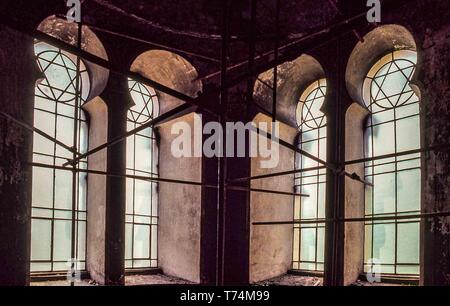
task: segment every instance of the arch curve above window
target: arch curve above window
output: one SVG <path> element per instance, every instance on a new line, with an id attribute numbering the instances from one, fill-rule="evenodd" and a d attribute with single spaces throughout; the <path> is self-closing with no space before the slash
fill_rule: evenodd
<path id="1" fill-rule="evenodd" d="M 327 84 L 326 79 L 321 79 L 316 81 L 315 81 L 304 90 L 297 105 L 296 114 L 296 118 L 297 124 L 300 129 L 304 128 L 311 129 L 315 129 L 320 128 L 325 126 L 326 122 L 326 118 L 325 114 L 321 111 L 326 95 L 326 90 Z"/>
<path id="2" fill-rule="evenodd" d="M 202 80 L 198 80 L 198 73 L 196 68 L 185 58 L 177 54 L 163 50 L 149 50 L 139 55 L 132 63 L 130 70 L 184 94 L 194 98 L 203 90 Z M 184 102 L 165 93 L 156 90 L 159 100 L 159 113 L 163 114 L 184 103 Z"/>
<path id="3" fill-rule="evenodd" d="M 297 119 L 297 106 L 303 92 L 314 82 L 325 77 L 325 73 L 320 63 L 314 57 L 304 54 L 293 61 L 284 63 L 278 66 L 277 106 L 277 120 L 286 124 L 292 127 L 298 128 Z M 254 87 L 254 101 L 268 112 L 272 113 L 273 93 L 272 87 L 273 83 L 273 68 L 259 75 Z"/>
<path id="4" fill-rule="evenodd" d="M 384 56 L 395 51 L 405 50 L 416 51 L 416 44 L 413 36 L 406 28 L 400 25 L 384 25 L 378 27 L 364 36 L 364 42 L 358 42 L 351 54 L 348 61 L 346 71 L 346 81 L 347 89 L 353 101 L 358 103 L 362 106 L 365 106 L 363 89 L 363 85 L 370 70 L 371 71 L 377 62 Z"/>
<path id="5" fill-rule="evenodd" d="M 60 40 L 72 45 L 77 45 L 78 29 L 77 23 L 71 23 L 66 20 L 53 15 L 48 17 L 41 22 L 38 27 L 38 30 L 43 32 Z M 89 95 L 85 99 L 86 102 L 100 95 L 106 87 L 109 76 L 109 70 L 85 60 L 84 64 L 89 73 L 91 88 Z M 81 48 L 85 51 L 90 53 L 105 60 L 108 60 L 108 55 L 102 43 L 95 33 L 87 26 L 82 26 L 82 37 Z"/>

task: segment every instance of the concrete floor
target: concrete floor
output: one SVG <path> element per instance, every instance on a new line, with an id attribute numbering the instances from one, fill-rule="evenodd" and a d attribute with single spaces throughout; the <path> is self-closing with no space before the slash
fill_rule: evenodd
<path id="1" fill-rule="evenodd" d="M 322 286 L 322 278 L 316 277 L 302 276 L 287 274 L 282 276 L 259 282 L 253 285 L 260 286 Z"/>
<path id="2" fill-rule="evenodd" d="M 134 275 L 126 276 L 125 281 L 126 286 L 154 285 L 184 285 L 193 284 L 191 282 L 177 278 L 168 276 L 161 274 L 154 275 Z M 70 286 L 70 283 L 64 280 L 60 280 L 56 281 L 49 281 L 33 282 L 29 285 L 34 286 Z M 90 280 L 86 279 L 75 283 L 75 286 L 97 286 L 99 285 Z"/>
<path id="3" fill-rule="evenodd" d="M 126 276 L 125 283 L 126 281 L 126 286 L 159 285 L 191 285 L 191 282 L 177 278 L 168 276 L 161 274 L 154 275 L 136 275 Z M 255 286 L 322 286 L 322 278 L 317 277 L 301 276 L 288 274 L 278 277 L 253 284 Z M 44 281 L 40 282 L 32 282 L 30 286 L 68 286 L 71 284 L 66 281 Z M 362 281 L 358 281 L 351 285 L 354 286 L 403 286 L 398 284 L 376 283 L 371 283 Z M 98 286 L 90 280 L 83 280 L 76 283 L 75 286 Z"/>

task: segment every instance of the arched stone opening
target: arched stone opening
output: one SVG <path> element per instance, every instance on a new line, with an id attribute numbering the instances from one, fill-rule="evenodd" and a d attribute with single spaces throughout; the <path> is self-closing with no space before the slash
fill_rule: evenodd
<path id="1" fill-rule="evenodd" d="M 363 42 L 359 42 L 355 47 L 349 58 L 346 73 L 346 84 L 349 94 L 353 100 L 353 104 L 347 109 L 345 123 L 346 138 L 345 143 L 347 161 L 367 157 L 367 140 L 366 129 L 367 121 L 371 119 L 372 113 L 368 106 L 372 97 L 368 92 L 368 72 L 383 68 L 384 59 L 391 53 L 394 60 L 396 53 L 405 51 L 404 56 L 413 58 L 416 65 L 415 55 L 410 55 L 408 51 L 417 52 L 415 40 L 411 33 L 404 26 L 391 24 L 380 26 L 366 35 Z M 345 224 L 344 284 L 350 284 L 357 280 L 364 273 L 365 251 L 365 240 L 374 238 L 369 237 L 364 222 L 355 222 Z M 368 215 L 365 210 L 366 197 L 369 193 L 365 189 L 371 188 L 349 178 L 345 178 L 345 218 L 360 218 Z M 368 170 L 365 163 L 346 165 L 346 172 L 355 173 L 362 178 L 365 178 Z M 417 68 L 405 86 L 409 86 L 420 101 L 420 92 L 417 86 L 412 83 L 417 72 Z M 373 178 L 374 173 L 369 171 Z M 385 273 L 382 267 L 382 272 Z"/>
<path id="2" fill-rule="evenodd" d="M 158 225 L 158 265 L 165 274 L 188 280 L 196 283 L 200 282 L 201 232 L 202 198 L 202 186 L 184 185 L 175 185 L 170 183 L 160 182 L 158 186 L 158 206 L 159 210 Z M 197 80 L 198 72 L 185 58 L 171 52 L 160 50 L 150 50 L 139 55 L 132 64 L 130 70 L 142 75 L 189 96 L 196 97 L 202 90 L 202 83 Z M 202 178 L 202 156 L 175 158 L 171 151 L 172 142 L 179 134 L 172 134 L 172 127 L 178 123 L 182 123 L 190 127 L 192 131 L 191 136 L 194 144 L 194 126 L 203 129 L 195 112 L 181 114 L 176 118 L 160 124 L 154 128 L 158 141 L 157 145 L 159 152 L 158 173 L 162 178 L 200 182 Z M 163 114 L 180 105 L 186 103 L 165 93 L 155 90 L 159 103 L 159 115 Z"/>
<path id="3" fill-rule="evenodd" d="M 88 173 L 87 175 L 80 173 L 86 181 L 86 187 L 77 186 L 81 190 L 87 190 L 83 206 L 88 213 L 78 212 L 77 218 L 85 221 L 77 226 L 77 237 L 84 234 L 83 243 L 77 243 L 77 249 L 83 251 L 83 265 L 78 269 L 89 272 L 92 279 L 104 283 L 105 236 L 106 192 L 106 176 Z M 108 110 L 106 104 L 99 96 L 105 88 L 109 77 L 109 70 L 80 58 L 81 66 L 87 72 L 86 78 L 81 80 L 83 84 L 89 84 L 88 88 L 82 86 L 81 95 L 80 111 L 85 114 L 88 131 L 83 137 L 87 143 L 86 151 L 107 142 Z M 39 24 L 38 30 L 43 32 L 72 45 L 77 45 L 77 25 L 55 16 L 50 16 Z M 100 40 L 87 26 L 82 27 L 82 49 L 108 61 L 106 52 Z M 79 166 L 81 168 L 86 167 L 90 170 L 106 171 L 106 149 L 89 156 Z M 36 52 L 48 50 L 59 52 L 75 64 L 79 58 L 75 55 L 42 42 L 35 41 L 35 48 Z M 58 129 L 61 131 L 68 128 L 63 126 Z M 43 80 L 37 80 L 37 85 Z M 75 69 L 72 74 L 76 75 Z M 82 218 L 80 214 L 84 214 Z"/>
<path id="4" fill-rule="evenodd" d="M 297 112 L 301 113 L 304 105 L 300 100 L 302 95 L 312 83 L 325 78 L 325 73 L 319 62 L 311 56 L 305 54 L 291 62 L 287 62 L 278 66 L 277 108 L 277 121 L 279 125 L 279 138 L 296 145 L 300 132 L 297 117 Z M 250 282 L 257 282 L 285 274 L 293 268 L 294 230 L 292 225 L 255 226 L 251 224 L 250 233 Z M 294 219 L 294 208 L 295 196 L 252 192 L 250 199 L 250 222 L 265 221 L 285 221 Z M 261 175 L 294 170 L 296 162 L 296 153 L 290 149 L 280 145 L 279 149 L 279 163 L 275 168 L 265 169 L 260 166 L 261 156 L 251 158 L 251 176 Z M 273 69 L 259 75 L 254 87 L 254 101 L 270 113 L 272 110 L 273 90 L 269 87 L 273 86 Z M 269 189 L 287 192 L 295 192 L 295 174 L 254 180 L 250 183 L 252 188 Z M 262 122 L 267 123 L 270 131 L 271 122 L 272 118 L 260 113 L 253 118 L 256 125 Z"/>

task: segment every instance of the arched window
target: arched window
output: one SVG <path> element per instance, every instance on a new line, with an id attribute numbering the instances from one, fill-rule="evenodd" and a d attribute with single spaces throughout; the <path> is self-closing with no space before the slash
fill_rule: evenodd
<path id="1" fill-rule="evenodd" d="M 157 257 L 157 242 L 158 210 L 157 183 L 137 179 L 127 178 L 126 207 L 126 242 L 125 265 L 126 269 L 139 268 L 150 268 L 158 266 Z M 157 153 L 157 147 L 153 129 L 150 127 L 140 132 L 127 138 L 127 174 L 136 176 L 153 177 L 158 177 L 157 163 L 158 159 Z M 145 85 L 130 79 L 128 83 L 130 93 L 135 104 L 128 112 L 127 121 L 127 129 L 132 130 L 146 123 L 152 119 L 158 116 L 159 108 L 158 100 L 155 91 L 151 88 Z"/>
<path id="2" fill-rule="evenodd" d="M 33 162 L 49 166 L 33 166 L 32 205 L 31 265 L 31 272 L 44 272 L 63 271 L 68 269 L 68 262 L 72 257 L 72 247 L 78 263 L 76 269 L 85 270 L 86 228 L 86 208 L 87 182 L 85 173 L 77 173 L 75 178 L 71 171 L 54 169 L 51 166 L 60 166 L 73 157 L 72 153 L 53 142 L 35 133 L 33 147 Z M 38 41 L 35 45 L 36 60 L 43 76 L 35 87 L 34 126 L 60 141 L 69 147 L 75 147 L 79 153 L 86 153 L 88 146 L 88 126 L 84 112 L 81 107 L 89 93 L 90 87 L 88 73 L 82 61 L 78 68 L 76 57 L 50 45 Z M 77 166 L 87 170 L 87 160 L 83 159 Z M 75 203 L 73 203 L 73 193 L 75 193 Z M 72 190 L 75 185 L 77 190 Z"/>
<path id="3" fill-rule="evenodd" d="M 372 68 L 369 72 L 363 86 L 364 101 L 370 113 L 365 125 L 365 157 L 370 158 L 393 153 L 398 153 L 420 148 L 420 114 L 419 99 L 409 84 L 414 73 L 417 54 L 415 52 L 403 50 L 390 53 L 382 57 Z M 375 160 L 365 163 L 365 178 L 374 185 L 365 187 L 365 217 L 377 217 L 384 216 L 397 217 L 420 213 L 420 181 L 421 173 L 420 154 L 411 154 Z M 419 274 L 419 220 L 413 219 L 397 220 L 366 222 L 365 227 L 365 271 L 369 270 L 372 264 L 380 264 L 382 273 L 391 274 Z"/>
<path id="4" fill-rule="evenodd" d="M 312 83 L 303 93 L 298 104 L 296 113 L 297 123 L 300 132 L 297 139 L 297 147 L 323 160 L 326 160 L 326 116 L 320 111 L 326 95 L 326 79 L 321 79 Z M 313 221 L 325 217 L 326 169 L 316 169 L 302 172 L 295 174 L 295 192 L 309 195 L 309 197 L 295 197 L 294 208 L 294 219 L 297 221 Z M 323 271 L 324 267 L 324 243 L 325 225 L 321 223 L 295 224 L 294 229 L 293 262 L 293 269 L 312 271 Z M 295 163 L 295 169 L 307 169 L 321 166 L 317 162 L 305 157 L 300 154 L 296 154 Z"/>

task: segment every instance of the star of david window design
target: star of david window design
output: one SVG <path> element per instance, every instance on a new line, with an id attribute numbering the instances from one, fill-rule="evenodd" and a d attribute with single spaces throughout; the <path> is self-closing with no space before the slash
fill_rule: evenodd
<path id="1" fill-rule="evenodd" d="M 326 122 L 325 114 L 320 111 L 325 99 L 326 89 L 326 79 L 321 79 L 311 84 L 305 91 L 299 101 L 303 103 L 298 103 L 297 108 L 297 123 L 300 128 L 303 126 L 309 129 L 314 129 L 319 128 L 325 126 Z"/>

